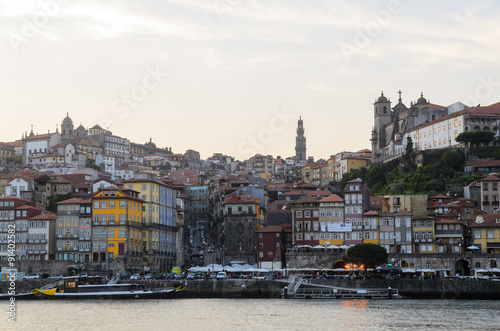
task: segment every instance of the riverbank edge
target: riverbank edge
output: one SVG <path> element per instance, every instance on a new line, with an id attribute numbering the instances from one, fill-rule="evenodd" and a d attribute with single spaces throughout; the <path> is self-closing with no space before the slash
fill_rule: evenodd
<path id="1" fill-rule="evenodd" d="M 443 299 L 476 300 L 500 300 L 500 282 L 486 280 L 460 279 L 409 280 L 403 279 L 335 279 L 331 280 L 323 279 L 309 280 L 301 286 L 309 286 L 320 285 L 359 289 L 374 288 L 388 288 L 397 289 L 400 295 L 405 298 L 418 299 Z M 188 286 L 176 297 L 181 298 L 280 298 L 282 290 L 289 282 L 285 279 L 272 281 L 249 279 L 231 279 L 229 280 L 153 281 L 121 281 L 124 282 L 143 283 L 149 288 L 164 288 L 183 284 Z M 15 293 L 23 293 L 45 285 L 47 281 L 34 280 L 28 281 L 15 282 Z M 0 293 L 6 293 L 10 286 L 10 282 L 0 281 Z"/>

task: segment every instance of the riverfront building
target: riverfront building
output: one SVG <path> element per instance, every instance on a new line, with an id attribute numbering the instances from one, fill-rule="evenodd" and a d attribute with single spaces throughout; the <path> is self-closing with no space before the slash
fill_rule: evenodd
<path id="1" fill-rule="evenodd" d="M 138 192 L 140 197 L 143 201 L 142 208 L 142 221 L 143 231 L 142 242 L 144 266 L 155 272 L 167 272 L 171 270 L 172 266 L 177 265 L 176 256 L 176 222 L 177 218 L 176 201 L 176 191 L 163 182 L 157 180 L 156 176 L 148 173 L 136 173 L 134 178 L 124 181 L 124 186 L 128 189 L 134 190 Z"/>
<path id="2" fill-rule="evenodd" d="M 91 234 L 92 204 L 90 200 L 73 198 L 57 203 L 57 216 L 56 229 L 57 251 L 56 255 L 58 260 L 71 261 L 82 263 L 88 263 L 93 261 L 91 247 L 92 239 Z"/>
<path id="3" fill-rule="evenodd" d="M 121 264 L 122 269 L 126 269 L 133 268 L 142 270 L 143 265 L 142 250 L 143 241 L 142 206 L 145 201 L 139 198 L 139 192 L 128 189 L 120 189 L 115 186 L 110 186 L 100 190 L 92 195 L 93 236 L 92 249 L 94 262 L 105 263 L 111 263 L 116 262 Z"/>

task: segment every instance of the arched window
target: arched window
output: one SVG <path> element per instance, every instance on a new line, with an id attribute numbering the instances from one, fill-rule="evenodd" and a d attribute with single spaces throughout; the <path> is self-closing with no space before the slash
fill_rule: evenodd
<path id="1" fill-rule="evenodd" d="M 481 266 L 480 267 L 480 262 L 476 262 L 475 266 L 476 268 L 480 268 Z"/>
<path id="2" fill-rule="evenodd" d="M 385 114 L 387 109 L 386 110 L 386 106 L 384 106 L 383 109 L 384 114 Z"/>
<path id="3" fill-rule="evenodd" d="M 490 268 L 497 268 L 497 261 L 495 260 L 491 260 L 490 263 Z"/>

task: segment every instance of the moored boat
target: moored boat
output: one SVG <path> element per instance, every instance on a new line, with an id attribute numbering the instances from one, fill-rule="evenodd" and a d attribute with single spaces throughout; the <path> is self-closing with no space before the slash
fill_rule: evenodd
<path id="1" fill-rule="evenodd" d="M 88 299 L 165 299 L 173 297 L 185 288 L 181 286 L 176 288 L 162 289 L 148 289 L 142 284 L 99 284 L 100 277 L 70 277 L 63 279 L 64 283 L 62 287 L 55 288 L 39 291 L 46 299 L 60 300 L 79 299 L 77 300 Z"/>
<path id="2" fill-rule="evenodd" d="M 36 291 L 18 293 L 14 294 L 4 293 L 0 294 L 0 300 L 13 300 L 12 297 L 15 300 L 32 300 L 40 298 L 38 290 L 34 290 Z"/>

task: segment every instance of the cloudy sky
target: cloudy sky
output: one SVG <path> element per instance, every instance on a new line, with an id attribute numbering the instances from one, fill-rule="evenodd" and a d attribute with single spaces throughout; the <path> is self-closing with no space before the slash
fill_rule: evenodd
<path id="1" fill-rule="evenodd" d="M 171 147 L 174 152 L 183 153 L 188 149 L 198 150 L 203 159 L 217 152 L 245 159 L 256 153 L 286 156 L 294 155 L 297 120 L 302 115 L 307 139 L 307 154 L 318 159 L 343 151 L 371 148 L 370 138 L 373 121 L 373 103 L 382 90 L 392 101 L 397 101 L 399 89 L 406 104 L 418 98 L 421 92 L 433 103 L 445 106 L 460 101 L 470 105 L 487 105 L 500 101 L 500 68 L 497 63 L 500 52 L 500 5 L 497 1 L 323 0 L 308 1 L 288 0 L 144 0 L 140 1 L 54 0 L 0 0 L 0 67 L 0 107 L 2 115 L 0 141 L 14 141 L 33 125 L 35 133 L 54 132 L 68 111 L 75 124 L 90 127 L 96 123 L 133 142 L 143 143 L 152 138 L 159 147 Z"/>

